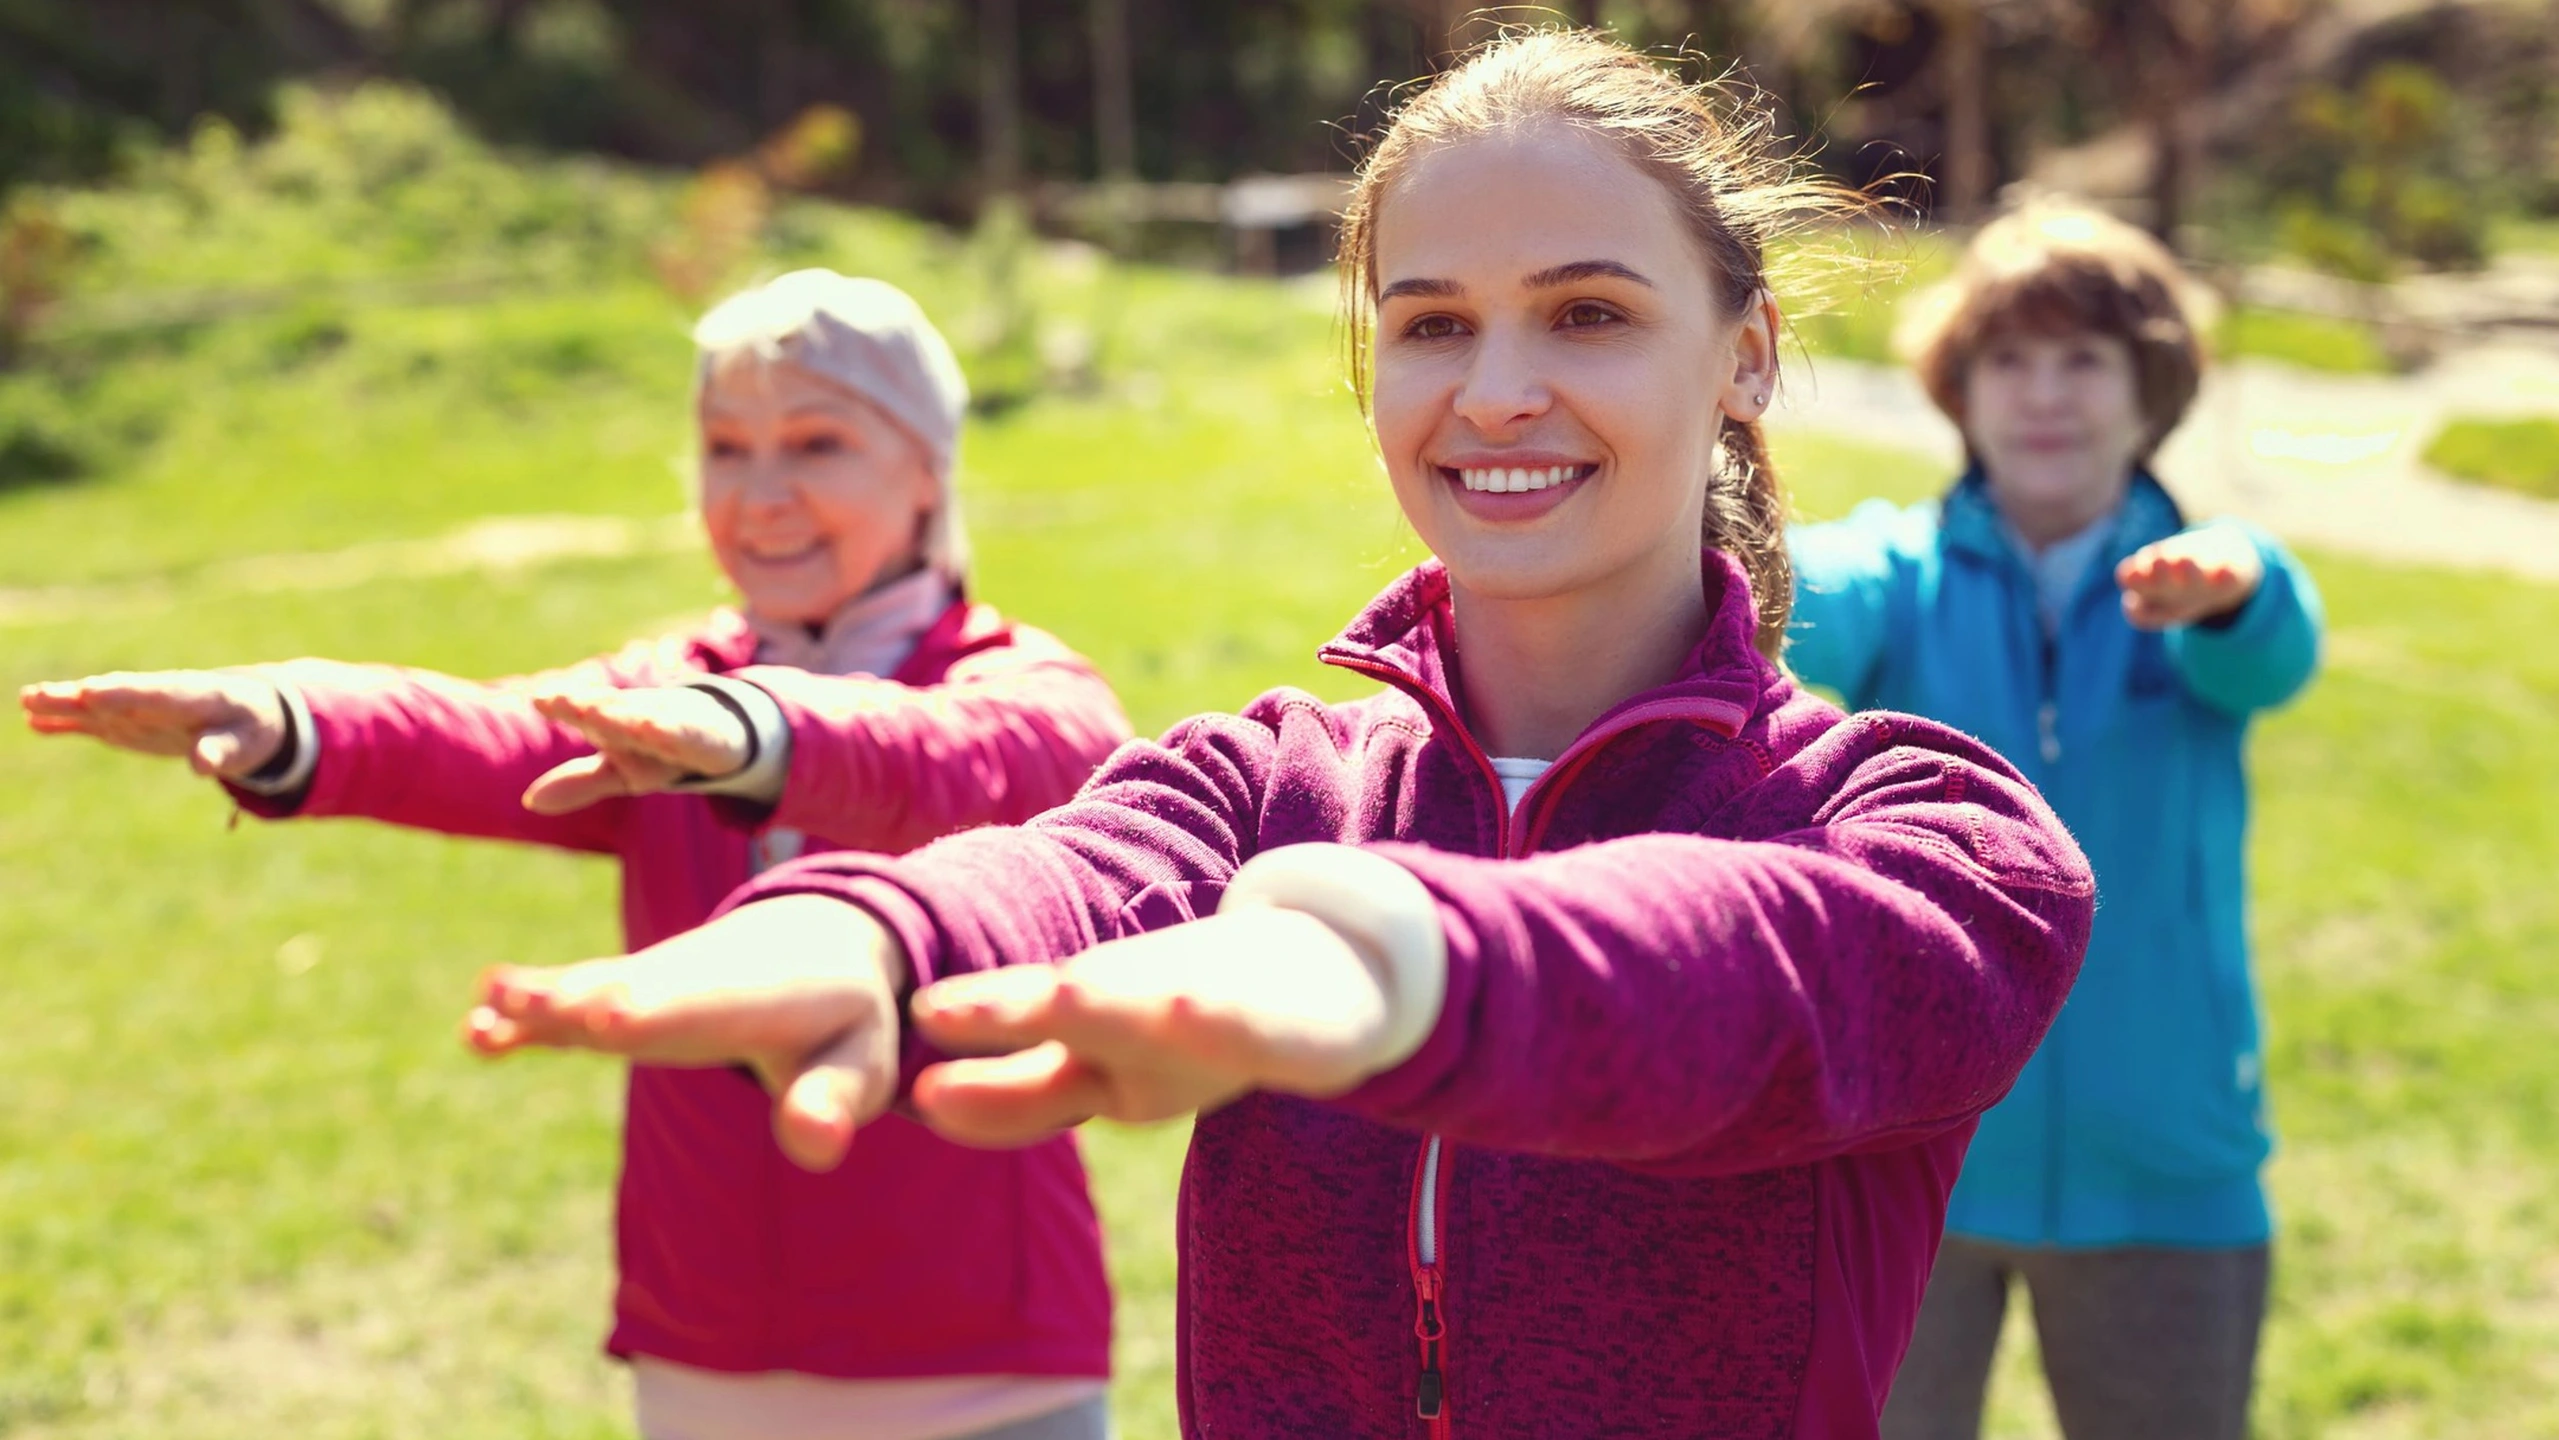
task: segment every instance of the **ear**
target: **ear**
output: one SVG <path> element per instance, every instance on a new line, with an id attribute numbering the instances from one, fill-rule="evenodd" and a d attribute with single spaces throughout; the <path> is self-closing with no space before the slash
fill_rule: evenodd
<path id="1" fill-rule="evenodd" d="M 1760 419 L 1772 405 L 1779 369 L 1779 312 L 1773 296 L 1763 287 L 1745 310 L 1734 336 L 1733 369 L 1717 400 L 1723 414 L 1736 422 L 1751 422 Z"/>

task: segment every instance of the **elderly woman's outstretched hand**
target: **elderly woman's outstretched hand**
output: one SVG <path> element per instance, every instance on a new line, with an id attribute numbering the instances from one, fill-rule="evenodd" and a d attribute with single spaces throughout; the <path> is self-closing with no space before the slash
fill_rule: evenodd
<path id="1" fill-rule="evenodd" d="M 2127 557 L 2116 570 L 2126 616 L 2137 628 L 2162 630 L 2209 620 L 2236 610 L 2247 602 L 2263 579 L 2264 564 L 2254 542 L 2243 529 L 2222 525 L 2204 525 L 2151 544 Z"/>
<path id="2" fill-rule="evenodd" d="M 140 754 L 185 757 L 198 773 L 233 780 L 253 774 L 275 757 L 287 735 L 286 709 L 274 684 L 250 675 L 218 671 L 178 670 L 151 672 L 118 672 L 65 681 L 42 682 L 22 688 L 19 698 L 29 726 L 40 734 L 82 734 Z"/>
<path id="3" fill-rule="evenodd" d="M 676 686 L 622 689 L 602 688 L 559 691 L 535 695 L 533 702 L 539 713 L 580 733 L 598 752 L 557 766 L 531 783 L 522 800 L 527 808 L 542 814 L 564 814 L 609 798 L 657 793 L 690 778 L 723 776 L 748 764 L 753 743 L 745 723 L 729 708 L 702 690 Z"/>

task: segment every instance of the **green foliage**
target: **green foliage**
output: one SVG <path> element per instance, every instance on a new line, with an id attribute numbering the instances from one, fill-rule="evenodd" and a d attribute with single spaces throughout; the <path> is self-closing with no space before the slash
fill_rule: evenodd
<path id="1" fill-rule="evenodd" d="M 2408 263 L 2437 268 L 2475 266 L 2484 260 L 2490 207 L 2480 205 L 2474 158 L 2464 143 L 2466 118 L 2460 100 L 2435 71 L 2412 63 L 2390 61 L 2371 70 L 2351 92 L 2324 85 L 2309 86 L 2296 101 L 2290 125 L 2296 145 L 2279 164 L 2275 197 L 2287 248 L 2306 261 L 2351 279 L 2379 283 Z"/>
<path id="2" fill-rule="evenodd" d="M 2294 311 L 2233 306 L 2222 318 L 2215 348 L 2219 354 L 2277 360 L 2309 369 L 2351 374 L 2387 374 L 2394 368 L 2374 326 L 2360 321 Z"/>
<path id="3" fill-rule="evenodd" d="M 2559 258 L 2559 218 L 2543 217 L 2501 216 L 2491 223 L 2489 244 L 2492 254 L 2516 254 Z M 2559 180 L 2553 180 L 2554 191 L 2559 191 Z M 2554 148 L 2559 148 L 2559 141 L 2554 141 Z"/>
<path id="4" fill-rule="evenodd" d="M 413 87 L 376 83 L 337 93 L 294 86 L 277 95 L 275 131 L 253 144 L 219 118 L 200 122 L 184 145 L 136 158 L 126 179 L 112 188 L 45 192 L 82 253 L 73 296 L 94 299 L 111 319 L 137 291 L 217 290 L 269 294 L 287 276 L 296 290 L 407 277 L 585 284 L 644 275 L 645 243 L 669 226 L 671 189 L 661 180 L 589 160 L 521 166 L 470 135 L 441 103 Z"/>
<path id="5" fill-rule="evenodd" d="M 2428 444 L 2424 457 L 2428 465 L 2456 478 L 2551 499 L 2559 499 L 2559 420 L 2544 418 L 2487 419 L 2474 417 L 2452 417 Z"/>

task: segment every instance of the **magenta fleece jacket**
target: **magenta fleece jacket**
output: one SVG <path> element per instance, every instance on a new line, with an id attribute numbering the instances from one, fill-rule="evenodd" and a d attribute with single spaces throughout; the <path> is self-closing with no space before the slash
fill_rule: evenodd
<path id="1" fill-rule="evenodd" d="M 771 693 L 792 726 L 791 764 L 778 809 L 684 793 L 612 800 L 560 817 L 529 813 L 519 797 L 535 776 L 592 748 L 532 708 L 523 683 L 483 684 L 415 671 L 310 661 L 266 668 L 301 687 L 320 737 L 319 763 L 303 796 L 271 799 L 233 790 L 242 807 L 265 816 L 360 816 L 427 829 L 608 853 L 620 859 L 625 939 L 635 949 L 693 928 L 752 873 L 752 830 L 769 822 L 805 831 L 809 843 L 896 853 L 965 826 L 1019 822 L 1069 797 L 1128 729 L 1109 687 L 1062 643 L 965 602 L 944 613 L 893 678 L 835 677 L 750 663 L 756 638 L 734 613 L 668 641 L 640 644 L 554 676 L 625 687 L 683 683 L 706 673 L 735 675 Z M 884 1121 L 836 1172 L 815 1176 L 791 1164 L 771 1141 L 769 1097 L 738 1071 L 633 1067 L 616 1220 L 619 1279 L 610 1349 L 723 1371 L 789 1370 L 854 1379 L 990 1374 L 1107 1376 L 1111 1312 L 1098 1227 L 1076 1151 L 1066 1138 L 1011 1154 L 960 1148 L 907 1121 Z"/>
<path id="2" fill-rule="evenodd" d="M 1842 717 L 1757 653 L 1746 581 L 1726 556 L 1708 553 L 1711 629 L 1675 682 L 1604 715 L 1507 813 L 1487 759 L 1461 723 L 1445 572 L 1427 564 L 1395 584 L 1321 655 L 1386 684 L 1378 696 L 1334 706 L 1289 689 L 1119 751 L 1075 802 L 1023 827 L 969 831 L 897 860 L 842 852 L 776 869 L 731 900 L 825 892 L 871 909 L 903 940 L 921 980 L 1008 964 L 1052 962 L 1096 943 L 1209 914 L 1238 868 L 1264 850 L 1307 841 L 1365 845 L 1407 867 L 1436 898 L 1448 943 L 1447 999 L 1434 1031 L 1409 1060 L 1333 1103 L 1254 1094 L 1198 1119 L 1181 1190 L 1178 1360 L 1182 1423 L 1188 1436 L 1561 1436 L 1868 1437 L 1908 1338 L 1974 1117 L 2004 1093 L 2062 1004 L 2089 935 L 2094 890 L 2082 855 L 2033 790 L 1986 748 L 1937 724 L 1889 713 Z"/>

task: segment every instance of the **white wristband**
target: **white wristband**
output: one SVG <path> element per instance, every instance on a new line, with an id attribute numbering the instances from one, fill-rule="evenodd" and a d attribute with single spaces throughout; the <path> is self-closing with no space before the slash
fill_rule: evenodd
<path id="1" fill-rule="evenodd" d="M 688 687 L 722 696 L 743 715 L 750 730 L 753 757 L 746 765 L 724 775 L 681 781 L 668 788 L 678 792 L 722 795 L 768 805 L 779 802 L 788 776 L 792 736 L 787 718 L 771 695 L 756 685 L 723 676 L 709 676 L 689 682 Z"/>
<path id="2" fill-rule="evenodd" d="M 320 748 L 319 736 L 305 697 L 296 685 L 264 676 L 273 687 L 287 715 L 287 733 L 297 747 L 284 773 L 271 779 L 234 778 L 229 782 L 241 789 L 260 796 L 277 797 L 298 794 L 308 786 L 316 769 Z"/>
<path id="3" fill-rule="evenodd" d="M 1411 872 L 1381 855 L 1346 844 L 1304 843 L 1265 851 L 1240 868 L 1220 899 L 1220 913 L 1255 904 L 1295 910 L 1322 920 L 1380 968 L 1377 977 L 1388 998 L 1387 1037 L 1369 1073 L 1380 1073 L 1408 1059 L 1436 1028 L 1445 1000 L 1447 969 L 1446 939 L 1435 898 Z"/>

